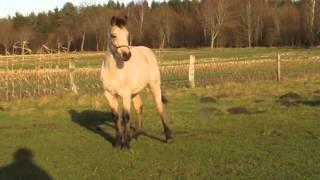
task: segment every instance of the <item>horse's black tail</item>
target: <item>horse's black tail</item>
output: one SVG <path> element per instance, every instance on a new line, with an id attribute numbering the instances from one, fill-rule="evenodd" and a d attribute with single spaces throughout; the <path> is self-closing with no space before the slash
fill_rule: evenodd
<path id="1" fill-rule="evenodd" d="M 163 104 L 167 104 L 169 102 L 165 95 L 164 96 L 165 93 L 163 88 L 161 88 L 161 99 Z"/>
<path id="2" fill-rule="evenodd" d="M 167 104 L 169 102 L 167 98 L 166 97 L 162 95 L 161 98 L 161 99 L 163 103 L 163 104 Z"/>

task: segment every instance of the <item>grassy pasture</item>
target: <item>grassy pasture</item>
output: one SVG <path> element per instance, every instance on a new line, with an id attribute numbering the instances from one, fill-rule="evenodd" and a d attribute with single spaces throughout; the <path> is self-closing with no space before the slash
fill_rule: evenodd
<path id="1" fill-rule="evenodd" d="M 320 49 L 262 48 L 247 49 L 167 49 L 160 53 L 162 79 L 169 102 L 166 108 L 173 128 L 175 141 L 172 145 L 163 144 L 163 131 L 151 97 L 147 92 L 143 92 L 144 110 L 144 126 L 145 134 L 132 144 L 132 149 L 128 151 L 113 150 L 114 130 L 106 100 L 101 93 L 98 68 L 104 53 L 72 59 L 73 54 L 68 54 L 67 61 L 55 57 L 27 58 L 22 62 L 17 58 L 7 61 L 1 58 L 0 67 L 0 179 L 16 178 L 20 175 L 32 179 L 102 179 L 320 179 L 320 157 L 320 80 L 320 61 L 312 58 L 320 55 Z M 196 89 L 187 89 L 188 63 L 182 60 L 188 59 L 190 54 L 196 55 L 197 59 L 210 58 L 227 62 L 203 62 L 196 64 Z M 69 56 L 77 67 L 75 71 L 76 83 L 80 91 L 79 95 L 70 95 L 69 82 Z M 276 82 L 276 64 L 269 59 L 279 53 L 285 53 L 287 58 L 282 63 L 282 82 Z M 5 93 L 15 93 L 15 98 L 3 102 Z M 289 93 L 292 98 L 283 100 L 279 97 Z M 9 87 L 11 91 L 6 91 L 5 87 Z M 32 96 L 26 99 L 18 97 Z M 5 71 L 8 66 L 10 71 Z"/>
<path id="2" fill-rule="evenodd" d="M 320 157 L 320 123 L 319 119 L 320 111 L 320 80 L 309 81 L 300 80 L 277 83 L 270 81 L 266 81 L 239 83 L 227 83 L 215 85 L 209 88 L 183 89 L 166 89 L 166 95 L 170 101 L 166 108 L 174 133 L 175 142 L 169 146 L 160 141 L 164 138 L 160 121 L 155 110 L 151 95 L 144 91 L 143 96 L 145 109 L 144 114 L 144 128 L 146 135 L 140 136 L 138 140 L 132 143 L 132 149 L 128 151 L 114 150 L 111 143 L 114 138 L 114 131 L 106 101 L 100 93 L 94 95 L 82 94 L 77 96 L 69 95 L 32 98 L 0 103 L 0 178 L 22 174 L 28 172 L 29 177 L 50 177 L 54 179 L 320 179 Z M 295 92 L 301 97 L 298 102 L 284 106 L 279 101 L 279 97 L 290 92 Z M 33 160 L 30 156 L 31 151 L 33 155 Z M 8 173 L 5 177 L 2 173 Z"/>

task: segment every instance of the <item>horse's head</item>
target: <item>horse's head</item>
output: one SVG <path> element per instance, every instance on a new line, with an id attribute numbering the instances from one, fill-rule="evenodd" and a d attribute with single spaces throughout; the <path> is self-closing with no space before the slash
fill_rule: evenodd
<path id="1" fill-rule="evenodd" d="M 129 60 L 131 56 L 130 47 L 129 48 L 128 38 L 129 34 L 127 28 L 126 30 L 127 18 L 128 20 L 127 16 L 121 17 L 119 17 L 113 16 L 111 20 L 111 35 L 110 33 L 111 39 L 111 43 L 113 47 L 114 52 L 115 51 L 123 57 L 121 58 L 125 61 Z"/>

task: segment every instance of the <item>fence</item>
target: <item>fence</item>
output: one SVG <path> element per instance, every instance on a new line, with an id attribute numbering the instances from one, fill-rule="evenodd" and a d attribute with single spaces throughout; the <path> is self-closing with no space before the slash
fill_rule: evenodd
<path id="1" fill-rule="evenodd" d="M 74 54 L 52 55 L 14 56 L 4 56 L 0 57 L 0 100 L 7 100 L 26 97 L 58 94 L 62 94 L 73 91 L 75 93 L 101 92 L 101 84 L 99 80 L 99 68 L 104 55 L 100 54 L 86 54 L 82 55 Z M 162 84 L 167 88 L 188 87 L 207 86 L 227 82 L 239 82 L 269 80 L 282 81 L 289 79 L 320 79 L 320 57 L 314 57 L 292 56 L 284 54 L 280 56 L 268 56 L 256 58 L 243 58 L 219 59 L 215 58 L 197 59 L 193 56 L 190 56 L 190 60 L 172 61 L 160 63 L 160 68 L 162 79 Z"/>

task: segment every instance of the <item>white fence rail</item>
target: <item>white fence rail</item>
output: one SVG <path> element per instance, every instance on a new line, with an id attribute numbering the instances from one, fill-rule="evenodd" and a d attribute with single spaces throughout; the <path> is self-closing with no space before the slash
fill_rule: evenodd
<path id="1" fill-rule="evenodd" d="M 197 59 L 192 54 L 189 60 L 173 61 L 160 63 L 160 69 L 162 77 L 162 84 L 168 88 L 185 87 L 210 86 L 218 83 L 231 82 L 259 81 L 264 80 L 283 81 L 289 79 L 305 79 L 310 80 L 315 79 L 320 80 L 320 57 L 314 57 L 293 56 L 284 54 L 279 55 L 249 58 L 233 58 L 225 59 L 213 58 Z M 90 58 L 97 57 L 97 54 L 73 54 L 64 56 L 50 55 L 43 56 L 41 55 L 31 55 L 23 57 L 17 56 L 0 57 L 0 100 L 7 100 L 32 96 L 38 96 L 64 93 L 69 92 L 90 92 L 101 91 L 101 84 L 99 80 L 99 69 L 102 58 L 93 60 Z M 103 58 L 103 53 L 99 54 Z"/>

